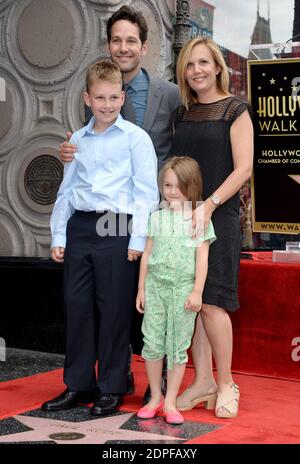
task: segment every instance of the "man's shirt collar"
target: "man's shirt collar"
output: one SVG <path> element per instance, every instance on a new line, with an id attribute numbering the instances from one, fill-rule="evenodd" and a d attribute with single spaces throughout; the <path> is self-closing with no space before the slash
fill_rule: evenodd
<path id="1" fill-rule="evenodd" d="M 142 70 L 144 69 L 140 69 L 136 76 L 130 81 L 128 83 L 124 84 L 124 88 L 126 91 L 129 87 L 136 92 L 138 92 L 142 90 L 146 90 L 148 89 L 149 81 L 147 74 Z"/>

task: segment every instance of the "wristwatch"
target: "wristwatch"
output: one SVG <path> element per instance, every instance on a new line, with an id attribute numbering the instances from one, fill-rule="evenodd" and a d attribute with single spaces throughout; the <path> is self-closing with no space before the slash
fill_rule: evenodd
<path id="1" fill-rule="evenodd" d="M 210 197 L 211 199 L 211 200 L 216 207 L 220 205 L 221 203 L 220 197 L 218 195 L 214 194 Z"/>

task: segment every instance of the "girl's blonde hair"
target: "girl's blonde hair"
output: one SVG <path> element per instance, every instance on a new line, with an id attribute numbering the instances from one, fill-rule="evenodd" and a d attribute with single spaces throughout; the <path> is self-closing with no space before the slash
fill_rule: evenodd
<path id="1" fill-rule="evenodd" d="M 90 86 L 97 81 L 106 81 L 112 83 L 119 83 L 122 88 L 122 75 L 119 67 L 109 59 L 104 59 L 92 64 L 88 67 L 86 77 L 86 90 L 89 94 Z"/>
<path id="2" fill-rule="evenodd" d="M 201 171 L 198 162 L 188 156 L 178 157 L 174 156 L 165 163 L 160 171 L 158 181 L 159 188 L 163 199 L 165 199 L 163 193 L 164 178 L 167 170 L 171 168 L 176 175 L 178 180 L 179 188 L 182 194 L 188 198 L 188 200 L 192 202 L 192 209 L 197 208 L 197 202 L 202 200 L 203 188 L 203 183 Z"/>
<path id="3" fill-rule="evenodd" d="M 197 93 L 191 88 L 186 79 L 186 71 L 191 53 L 195 46 L 201 44 L 206 45 L 212 55 L 216 65 L 220 67 L 220 71 L 216 77 L 217 79 L 217 87 L 220 92 L 225 95 L 229 95 L 229 74 L 228 69 L 221 51 L 217 44 L 212 39 L 199 36 L 200 37 L 193 38 L 187 41 L 181 50 L 178 58 L 176 71 L 180 94 L 183 105 L 188 109 L 189 105 L 197 102 Z"/>

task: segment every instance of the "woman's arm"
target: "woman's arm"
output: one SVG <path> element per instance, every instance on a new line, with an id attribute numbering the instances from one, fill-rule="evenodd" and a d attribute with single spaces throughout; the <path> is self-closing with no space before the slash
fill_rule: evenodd
<path id="1" fill-rule="evenodd" d="M 241 189 L 243 184 L 248 180 L 251 175 L 253 163 L 253 126 L 248 112 L 244 111 L 232 124 L 230 132 L 230 138 L 232 150 L 234 169 L 232 172 L 214 193 L 220 198 L 221 204 L 225 202 Z"/>
<path id="2" fill-rule="evenodd" d="M 145 312 L 144 311 L 144 295 L 145 283 L 147 272 L 147 268 L 148 260 L 152 250 L 153 243 L 153 239 L 149 237 L 147 237 L 145 248 L 141 259 L 140 266 L 139 278 L 138 287 L 138 292 L 136 300 L 136 309 L 141 313 Z"/>
<path id="3" fill-rule="evenodd" d="M 244 183 L 248 180 L 251 175 L 253 163 L 253 126 L 248 111 L 244 111 L 232 124 L 230 132 L 230 138 L 232 150 L 234 169 L 230 175 L 225 180 L 225 181 L 212 193 L 220 198 L 220 205 L 225 202 L 238 192 Z M 212 214 L 217 207 L 212 201 L 211 198 L 207 198 L 204 203 L 204 227 L 207 227 Z"/>

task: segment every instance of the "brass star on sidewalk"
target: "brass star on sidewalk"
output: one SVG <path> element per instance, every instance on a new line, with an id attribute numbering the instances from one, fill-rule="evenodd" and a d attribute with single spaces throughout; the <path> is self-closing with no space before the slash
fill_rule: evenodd
<path id="1" fill-rule="evenodd" d="M 19 415 L 13 417 L 22 424 L 33 430 L 0 436 L 0 443 L 43 442 L 48 441 L 52 441 L 58 444 L 102 444 L 111 441 L 153 441 L 153 443 L 162 442 L 175 442 L 182 443 L 185 439 L 171 436 L 172 428 L 166 430 L 171 435 L 153 433 L 120 428 L 135 414 L 129 413 L 104 418 L 80 422 L 75 423 L 61 420 Z M 144 421 L 144 425 L 146 426 L 146 422 L 150 421 Z M 148 427 L 141 427 L 147 430 Z"/>

